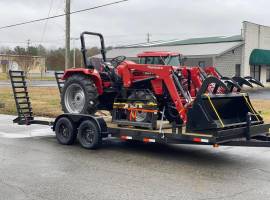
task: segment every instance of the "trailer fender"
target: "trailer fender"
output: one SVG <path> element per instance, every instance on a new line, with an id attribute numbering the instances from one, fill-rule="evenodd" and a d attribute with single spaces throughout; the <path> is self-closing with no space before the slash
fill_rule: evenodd
<path id="1" fill-rule="evenodd" d="M 74 125 L 77 129 L 81 123 L 86 120 L 90 120 L 94 122 L 97 126 L 99 130 L 102 135 L 102 137 L 106 137 L 108 134 L 107 125 L 105 121 L 102 117 L 90 115 L 76 114 L 70 113 L 66 113 L 58 116 L 55 120 L 53 124 L 52 130 L 55 131 L 55 127 L 59 119 L 63 118 L 64 117 L 68 118 Z"/>

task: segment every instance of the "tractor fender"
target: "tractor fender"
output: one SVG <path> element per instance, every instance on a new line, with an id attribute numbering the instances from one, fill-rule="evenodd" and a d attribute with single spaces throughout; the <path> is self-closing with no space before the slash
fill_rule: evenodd
<path id="1" fill-rule="evenodd" d="M 70 121 L 73 125 L 76 130 L 83 121 L 88 120 L 92 121 L 96 124 L 98 128 L 100 133 L 104 136 L 108 135 L 107 125 L 105 121 L 102 117 L 90 115 L 82 114 L 65 113 L 60 115 L 55 119 L 55 120 L 52 127 L 52 130 L 55 131 L 55 128 L 57 123 L 60 119 L 64 117 L 70 120 Z"/>
<path id="2" fill-rule="evenodd" d="M 103 94 L 103 87 L 101 78 L 98 71 L 95 69 L 78 68 L 72 68 L 74 69 L 69 69 L 65 70 L 64 75 L 63 74 L 62 80 L 66 80 L 67 79 L 71 76 L 75 74 L 82 74 L 88 76 L 92 77 L 91 78 L 94 82 L 97 89 L 99 95 Z"/>

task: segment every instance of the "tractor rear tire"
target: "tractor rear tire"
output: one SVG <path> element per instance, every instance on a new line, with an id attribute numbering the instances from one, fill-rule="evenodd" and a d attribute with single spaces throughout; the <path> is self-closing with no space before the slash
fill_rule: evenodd
<path id="1" fill-rule="evenodd" d="M 81 74 L 77 74 L 69 77 L 65 82 L 64 86 L 62 90 L 61 99 L 61 103 L 62 109 L 64 113 L 90 114 L 94 114 L 95 113 L 97 109 L 98 99 L 98 93 L 96 87 L 94 83 L 91 79 L 90 77 Z"/>

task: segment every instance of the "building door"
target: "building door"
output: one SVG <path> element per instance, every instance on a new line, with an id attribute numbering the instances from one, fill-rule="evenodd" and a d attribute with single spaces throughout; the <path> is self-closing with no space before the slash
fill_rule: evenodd
<path id="1" fill-rule="evenodd" d="M 255 79 L 259 81 L 260 81 L 261 67 L 261 65 L 252 65 L 250 68 L 250 76 Z"/>
<path id="2" fill-rule="evenodd" d="M 270 82 L 270 66 L 266 66 L 266 82 Z"/>
<path id="3" fill-rule="evenodd" d="M 239 78 L 241 71 L 241 65 L 240 64 L 236 64 L 235 67 L 235 76 L 238 76 Z"/>

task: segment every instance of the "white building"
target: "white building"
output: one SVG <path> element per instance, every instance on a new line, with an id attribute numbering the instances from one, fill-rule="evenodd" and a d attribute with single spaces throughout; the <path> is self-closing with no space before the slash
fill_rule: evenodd
<path id="1" fill-rule="evenodd" d="M 45 57 L 39 56 L 19 55 L 4 54 L 0 54 L 0 73 L 6 73 L 10 70 L 23 70 L 28 72 L 32 74 L 44 74 L 45 72 Z"/>
<path id="2" fill-rule="evenodd" d="M 265 84 L 270 83 L 270 27 L 265 26 L 245 21 L 242 24 L 241 34 L 235 36 L 225 37 L 194 38 L 185 40 L 164 41 L 160 41 L 124 46 L 115 48 L 107 52 L 107 57 L 112 58 L 120 55 L 124 55 L 129 59 L 136 61 L 137 59 L 137 54 L 147 51 L 168 51 L 179 52 L 188 58 L 185 64 L 189 66 L 216 66 L 219 71 L 225 76 L 231 77 L 236 75 L 247 76 L 251 76 L 259 80 Z"/>

